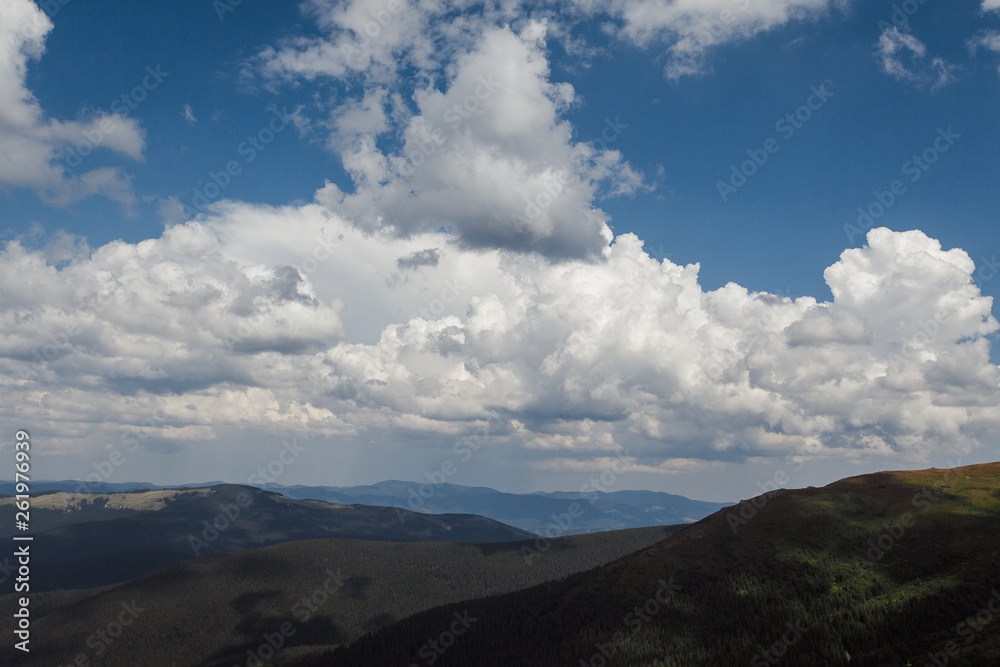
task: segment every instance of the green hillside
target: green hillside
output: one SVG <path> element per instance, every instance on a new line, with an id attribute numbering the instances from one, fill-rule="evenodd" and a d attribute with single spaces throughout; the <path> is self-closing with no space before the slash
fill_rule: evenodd
<path id="1" fill-rule="evenodd" d="M 520 592 L 447 606 L 418 615 L 321 657 L 301 660 L 298 665 L 388 666 L 411 665 L 510 667 L 628 665 L 638 667 L 689 667 L 693 665 L 809 666 L 930 665 L 968 666 L 1000 664 L 1000 463 L 953 469 L 879 473 L 846 479 L 823 488 L 775 492 L 723 510 L 664 541 L 604 567 Z M 477 620 L 459 638 L 445 635 L 457 610 Z M 440 651 L 442 635 L 452 646 Z"/>
<path id="2" fill-rule="evenodd" d="M 345 540 L 298 541 L 238 553 L 216 554 L 179 563 L 145 577 L 116 586 L 86 591 L 61 591 L 32 595 L 34 645 L 30 662 L 11 648 L 14 639 L 7 623 L 0 634 L 0 664 L 69 665 L 81 654 L 92 664 L 111 667 L 212 665 L 223 667 L 248 664 L 248 652 L 266 644 L 265 635 L 281 638 L 282 649 L 266 665 L 280 665 L 356 638 L 383 625 L 439 605 L 521 589 L 601 565 L 655 543 L 684 527 L 672 526 L 628 530 L 537 541 L 497 544 L 403 543 Z M 117 630 L 116 622 L 129 621 L 118 637 L 106 645 L 99 632 Z M 0 612 L 9 618 L 14 608 L 14 596 L 0 597 Z M 285 638 L 280 634 L 283 624 L 292 631 Z"/>

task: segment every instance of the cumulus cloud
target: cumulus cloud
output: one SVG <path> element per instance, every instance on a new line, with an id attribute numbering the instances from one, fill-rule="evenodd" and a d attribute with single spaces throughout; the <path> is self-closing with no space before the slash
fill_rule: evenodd
<path id="1" fill-rule="evenodd" d="M 913 35 L 894 27 L 882 32 L 876 47 L 876 58 L 883 72 L 898 80 L 918 86 L 930 86 L 932 90 L 936 90 L 952 82 L 955 77 L 955 67 L 937 56 L 927 61 L 927 51 L 925 45 Z"/>
<path id="2" fill-rule="evenodd" d="M 545 27 L 531 22 L 518 35 L 506 28 L 487 30 L 475 50 L 460 57 L 445 91 L 429 88 L 416 91 L 417 110 L 401 128 L 402 146 L 397 153 L 385 153 L 378 146 L 377 135 L 386 129 L 385 93 L 367 93 L 363 101 L 336 111 L 338 137 L 345 147 L 341 154 L 356 189 L 348 194 L 331 182 L 316 195 L 319 202 L 370 231 L 384 230 L 404 237 L 437 227 L 452 230 L 461 245 L 476 248 L 502 247 L 563 257 L 594 255 L 611 240 L 604 214 L 592 205 L 602 183 L 608 184 L 611 193 L 626 194 L 641 186 L 641 178 L 624 163 L 619 152 L 572 140 L 572 129 L 560 113 L 576 99 L 571 85 L 550 83 L 548 63 L 543 51 Z M 628 126 L 621 120 L 610 122 L 619 135 Z"/>
<path id="3" fill-rule="evenodd" d="M 72 175 L 67 167 L 79 165 L 71 157 L 75 148 L 85 145 L 90 149 L 107 149 L 141 160 L 144 147 L 143 136 L 137 122 L 117 114 L 93 114 L 80 121 L 64 121 L 48 118 L 25 84 L 28 62 L 42 58 L 46 35 L 54 28 L 50 19 L 31 0 L 11 0 L 0 5 L 0 183 L 37 189 L 49 201 L 61 205 L 92 195 L 101 195 L 120 202 L 127 211 L 134 202 L 130 179 L 119 169 L 103 168 Z"/>
<path id="4" fill-rule="evenodd" d="M 630 195 L 649 186 L 609 143 L 628 128 L 628 119 L 607 119 L 606 126 L 582 129 L 576 141 L 564 112 L 579 101 L 571 84 L 552 81 L 545 46 L 550 33 L 570 40 L 567 22 L 600 16 L 617 25 L 620 36 L 644 47 L 655 41 L 671 42 L 670 76 L 698 72 L 705 47 L 751 36 L 795 19 L 813 17 L 830 9 L 831 0 L 777 0 L 749 3 L 720 0 L 709 3 L 651 1 L 578 3 L 560 15 L 553 3 L 491 3 L 470 7 L 445 1 L 384 4 L 360 0 L 344 3 L 314 0 L 304 6 L 323 33 L 320 37 L 292 38 L 260 51 L 248 73 L 274 86 L 319 78 L 335 80 L 346 88 L 328 118 L 303 119 L 303 126 L 326 134 L 323 141 L 339 155 L 352 180 L 353 192 L 331 183 L 317 193 L 317 201 L 365 230 L 405 237 L 434 229 L 448 229 L 462 247 L 536 251 L 551 257 L 589 257 L 601 252 L 610 239 L 606 215 L 595 205 L 602 197 Z"/>
<path id="5" fill-rule="evenodd" d="M 133 245 L 115 241 L 90 253 L 84 243 L 71 258 L 66 251 L 67 242 L 57 236 L 63 251 L 59 259 L 70 263 L 58 269 L 51 265 L 51 247 L 32 253 L 15 240 L 6 245 L 0 263 L 6 280 L 18 275 L 26 290 L 21 294 L 6 294 L 0 307 L 7 326 L 26 319 L 32 321 L 34 332 L 13 333 L 3 339 L 4 356 L 22 363 L 8 368 L 13 376 L 32 381 L 64 374 L 71 384 L 109 389 L 120 385 L 160 392 L 214 384 L 219 381 L 217 359 L 253 354 L 264 349 L 284 354 L 313 351 L 343 337 L 335 306 L 320 304 L 296 268 L 285 266 L 239 266 L 220 257 L 217 239 L 197 223 L 169 228 L 162 237 Z M 54 353 L 36 358 L 38 341 L 33 337 L 39 330 L 62 342 Z M 31 293 L 46 305 L 33 312 L 25 294 Z"/>
<path id="6" fill-rule="evenodd" d="M 342 48 L 287 45 L 280 51 L 266 49 L 261 55 L 261 72 L 272 77 L 341 76 L 354 66 L 365 72 L 365 86 L 359 94 L 339 104 L 321 124 L 329 132 L 325 143 L 338 153 L 354 184 L 351 193 L 330 182 L 315 196 L 326 208 L 371 233 L 386 233 L 405 238 L 434 229 L 447 229 L 461 247 L 485 249 L 499 247 L 560 257 L 594 256 L 611 240 L 604 213 L 593 204 L 599 197 L 629 195 L 644 186 L 642 178 L 607 144 L 627 129 L 627 120 L 611 119 L 578 142 L 562 114 L 578 100 L 571 84 L 552 82 L 545 47 L 546 21 L 525 21 L 518 31 L 491 23 L 496 17 L 473 16 L 430 29 L 423 17 L 431 8 L 405 6 L 379 24 L 360 2 L 334 8 L 311 4 L 320 25 L 334 31 L 338 39 L 356 39 L 370 22 L 369 56 L 361 62 L 345 60 Z M 391 69 L 409 61 L 419 70 L 411 93 L 392 83 Z M 434 48 L 420 41 L 444 31 L 448 47 Z"/>
<path id="7" fill-rule="evenodd" d="M 733 283 L 710 292 L 698 285 L 698 267 L 651 259 L 633 235 L 618 236 L 599 260 L 544 261 L 529 255 L 441 249 L 436 265 L 420 253 L 442 241 L 434 232 L 405 239 L 358 236 L 356 228 L 313 204 L 301 209 L 266 210 L 241 205 L 198 221 L 172 226 L 159 239 L 80 250 L 61 268 L 14 240 L 0 255 L 0 280 L 17 275 L 21 290 L 3 294 L 0 334 L 4 399 L 31 397 L 29 414 L 48 439 L 66 446 L 94 432 L 93 415 L 102 415 L 111 432 L 128 429 L 129 419 L 155 399 L 164 406 L 160 440 L 214 439 L 233 428 L 383 442 L 405 437 L 458 437 L 490 426 L 492 446 L 541 470 L 584 470 L 626 452 L 638 470 L 665 474 L 754 457 L 788 455 L 858 458 L 896 454 L 918 461 L 943 448 L 969 450 L 988 442 L 1000 424 L 1000 368 L 989 363 L 989 337 L 1000 327 L 971 277 L 975 267 L 966 252 L 946 249 L 920 232 L 869 231 L 867 246 L 846 251 L 824 274 L 834 298 L 829 302 L 751 292 Z M 403 285 L 352 275 L 369 292 L 357 294 L 341 264 L 368 253 L 375 272 L 391 275 L 400 258 L 414 258 L 422 267 Z M 351 337 L 352 319 L 360 309 L 383 318 L 380 332 L 370 343 Z M 298 246 L 298 261 L 284 262 L 279 236 Z M 251 259 L 274 241 L 274 264 L 260 264 Z M 399 317 L 393 304 L 407 303 L 409 312 Z"/>
<path id="8" fill-rule="evenodd" d="M 982 0 L 982 8 L 984 12 L 989 11 L 1000 11 L 1000 0 Z"/>
<path id="9" fill-rule="evenodd" d="M 968 450 L 994 441 L 1000 422 L 1000 369 L 989 361 L 990 338 L 1000 327 L 972 278 L 975 267 L 967 254 L 919 233 L 871 229 L 865 247 L 848 250 L 824 273 L 833 301 L 752 292 L 734 283 L 708 292 L 699 283 L 699 267 L 652 258 L 635 235 L 613 236 L 597 201 L 646 187 L 612 144 L 629 125 L 618 116 L 575 134 L 565 115 L 579 100 L 573 86 L 553 80 L 545 46 L 556 16 L 526 16 L 518 2 L 490 4 L 467 13 L 444 1 L 393 4 L 312 0 L 306 8 L 324 34 L 318 38 L 294 38 L 259 53 L 254 70 L 274 87 L 323 76 L 344 83 L 334 105 L 295 122 L 341 156 L 353 188 L 327 183 L 308 205 L 272 207 L 222 201 L 188 221 L 175 201 L 161 202 L 166 228 L 160 238 L 90 248 L 84 239 L 62 234 L 9 241 L 0 254 L 0 280 L 21 288 L 0 293 L 0 399 L 26 407 L 20 414 L 58 453 L 99 452 L 157 410 L 150 448 L 188 448 L 207 458 L 243 452 L 246 433 L 322 437 L 335 459 L 345 448 L 390 447 L 402 438 L 433 450 L 443 439 L 489 431 L 492 453 L 545 472 L 601 470 L 627 454 L 633 472 L 668 474 L 712 469 L 724 463 L 787 455 L 860 459 L 872 455 L 922 460 L 943 448 Z M 826 12 L 831 0 L 707 1 L 627 0 L 574 4 L 577 13 L 608 18 L 611 31 L 642 46 L 668 44 L 668 77 L 702 72 L 704 49 Z M 32 4 L 19 0 L 0 7 L 14 45 L 1 76 L 0 134 L 16 128 L 20 143 L 0 143 L 0 161 L 17 158 L 30 167 L 18 176 L 59 204 L 97 191 L 127 205 L 131 191 L 124 176 L 110 169 L 69 177 L 51 163 L 61 143 L 108 116 L 73 124 L 47 120 L 23 84 L 27 61 L 40 56 L 50 23 Z M 899 30 L 879 41 L 882 67 L 898 79 L 941 86 L 948 65 L 932 61 L 925 80 L 912 65 L 928 63 L 924 44 Z M 143 151 L 139 128 L 116 116 L 122 132 L 109 147 L 135 158 Z M 25 17 L 44 23 L 36 37 L 9 28 Z"/>

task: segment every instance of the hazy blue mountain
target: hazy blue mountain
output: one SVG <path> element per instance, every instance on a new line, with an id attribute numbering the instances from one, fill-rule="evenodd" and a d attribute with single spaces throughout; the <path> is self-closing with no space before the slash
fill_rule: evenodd
<path id="1" fill-rule="evenodd" d="M 348 486 L 321 486 L 264 484 L 259 487 L 297 499 L 311 499 L 344 504 L 358 504 L 380 507 L 391 507 L 429 514 L 476 514 L 525 530 L 541 534 L 568 535 L 629 528 L 691 523 L 710 515 L 729 504 L 698 501 L 682 496 L 663 492 L 626 490 L 585 494 L 577 492 L 539 492 L 528 494 L 505 493 L 488 487 L 471 487 L 447 483 L 437 484 L 387 480 L 370 485 Z M 92 484 L 93 492 L 104 493 L 171 488 L 198 488 L 222 483 L 189 484 L 177 487 L 166 487 L 140 483 Z M 58 490 L 75 491 L 81 483 L 77 481 L 36 482 L 34 491 Z M 0 493 L 13 494 L 13 483 L 0 483 Z M 575 503 L 580 507 L 568 525 L 565 517 Z"/>
<path id="2" fill-rule="evenodd" d="M 628 528 L 691 523 L 716 512 L 728 504 L 699 501 L 668 493 L 648 491 L 595 492 L 588 494 L 576 492 L 539 492 L 528 494 L 505 493 L 488 487 L 469 487 L 446 483 L 436 484 L 388 480 L 371 485 L 346 487 L 266 485 L 262 487 L 295 498 L 392 507 L 427 513 L 465 513 L 481 515 L 522 529 L 542 534 L 567 535 Z M 565 517 L 575 505 L 572 519 L 568 524 Z"/>

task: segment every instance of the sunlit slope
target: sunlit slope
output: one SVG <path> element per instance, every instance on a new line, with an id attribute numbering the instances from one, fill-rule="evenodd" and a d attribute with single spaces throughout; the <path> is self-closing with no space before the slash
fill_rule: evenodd
<path id="1" fill-rule="evenodd" d="M 823 488 L 776 492 L 723 510 L 656 545 L 601 568 L 521 592 L 459 605 L 479 620 L 452 646 L 435 658 L 435 665 L 523 666 L 599 664 L 612 657 L 614 664 L 644 666 L 737 665 L 926 665 L 933 655 L 942 665 L 1000 665 L 1000 543 L 1000 464 L 985 464 L 954 469 L 880 473 L 846 479 Z M 418 615 L 332 654 L 300 665 L 404 665 L 412 663 L 429 638 L 439 636 L 457 607 L 451 606 Z"/>

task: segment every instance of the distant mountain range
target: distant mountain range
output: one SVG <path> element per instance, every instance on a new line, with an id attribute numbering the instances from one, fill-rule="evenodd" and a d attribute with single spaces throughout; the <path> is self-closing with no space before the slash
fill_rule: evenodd
<path id="1" fill-rule="evenodd" d="M 533 534 L 487 518 L 465 514 L 430 515 L 357 504 L 337 504 L 313 500 L 300 500 L 252 487 L 226 484 L 209 487 L 87 494 L 54 491 L 33 496 L 31 509 L 32 559 L 32 591 L 83 588 L 113 584 L 144 575 L 177 562 L 213 553 L 240 551 L 297 540 L 336 538 L 398 542 L 506 542 L 534 538 Z M 0 538 L 9 539 L 16 531 L 14 498 L 0 498 Z M 0 554 L 0 570 L 8 566 Z"/>
<path id="2" fill-rule="evenodd" d="M 432 514 L 476 514 L 540 535 L 553 536 L 580 534 L 619 529 L 693 523 L 729 505 L 694 500 L 678 495 L 660 492 L 627 490 L 611 492 L 559 492 L 523 494 L 506 493 L 487 487 L 470 487 L 446 483 L 434 484 L 389 480 L 366 486 L 314 486 L 265 484 L 261 488 L 297 499 L 311 499 L 329 502 L 394 508 Z M 167 488 L 146 483 L 97 483 L 86 486 L 91 492 L 108 493 L 142 489 L 151 490 Z M 47 481 L 33 483 L 34 492 L 53 490 L 74 491 L 82 487 L 79 481 Z M 0 482 L 0 494 L 14 494 L 12 482 Z M 173 488 L 195 488 L 223 483 L 212 482 Z M 406 515 L 396 512 L 397 519 Z"/>

